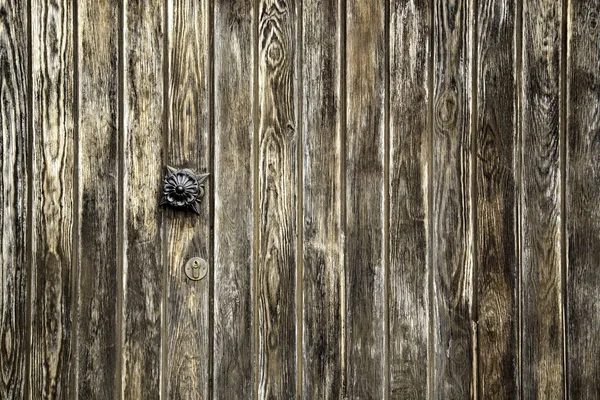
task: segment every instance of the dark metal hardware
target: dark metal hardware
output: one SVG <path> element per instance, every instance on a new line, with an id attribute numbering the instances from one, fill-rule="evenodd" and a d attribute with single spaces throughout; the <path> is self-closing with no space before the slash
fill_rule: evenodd
<path id="1" fill-rule="evenodd" d="M 174 167 L 167 166 L 168 173 L 163 182 L 163 198 L 160 205 L 166 205 L 175 209 L 182 210 L 190 210 L 200 215 L 197 205 L 201 200 L 204 195 L 204 183 L 209 175 L 208 173 L 197 175 L 188 169 L 176 170 Z"/>

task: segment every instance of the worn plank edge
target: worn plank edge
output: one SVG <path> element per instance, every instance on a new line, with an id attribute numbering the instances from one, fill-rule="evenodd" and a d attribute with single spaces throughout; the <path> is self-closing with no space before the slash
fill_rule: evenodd
<path id="1" fill-rule="evenodd" d="M 296 4 L 296 39 L 297 43 L 296 60 L 297 87 L 296 100 L 297 105 L 296 122 L 297 141 L 299 149 L 296 152 L 296 183 L 297 187 L 296 194 L 296 227 L 297 231 L 296 244 L 296 295 L 295 299 L 296 317 L 296 387 L 297 398 L 303 398 L 303 340 L 304 318 L 303 298 L 304 296 L 303 284 L 304 276 L 304 248 L 303 244 L 304 236 L 304 181 L 303 176 L 304 172 L 303 155 L 303 83 L 303 42 L 302 38 L 303 34 L 303 2 L 300 0 Z"/>

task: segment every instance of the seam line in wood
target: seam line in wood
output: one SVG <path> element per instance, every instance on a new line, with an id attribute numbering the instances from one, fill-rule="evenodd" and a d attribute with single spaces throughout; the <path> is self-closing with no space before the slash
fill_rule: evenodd
<path id="1" fill-rule="evenodd" d="M 123 315 L 124 287 L 124 267 L 126 247 L 124 243 L 125 203 L 125 177 L 124 177 L 126 129 L 125 100 L 125 36 L 126 0 L 122 0 L 119 4 L 118 41 L 118 123 L 117 164 L 117 224 L 116 228 L 117 242 L 117 262 L 116 272 L 117 290 L 115 334 L 117 338 L 115 375 L 115 398 L 120 399 L 124 397 L 123 374 L 123 348 L 125 340 Z"/>
<path id="2" fill-rule="evenodd" d="M 26 156 L 27 185 L 26 189 L 27 193 L 26 204 L 26 232 L 27 242 L 25 246 L 26 274 L 27 283 L 26 292 L 26 311 L 25 320 L 26 324 L 25 353 L 25 358 L 24 395 L 28 397 L 32 397 L 30 382 L 31 378 L 32 339 L 33 334 L 32 327 L 32 314 L 33 310 L 32 297 L 34 282 L 32 278 L 34 257 L 33 250 L 33 195 L 32 191 L 34 176 L 33 149 L 34 151 L 33 114 L 33 64 L 32 53 L 33 49 L 32 40 L 32 11 L 31 0 L 28 0 L 26 8 L 27 52 L 27 68 L 26 75 L 27 79 L 26 86 L 27 95 L 26 104 L 26 136 L 27 140 L 26 147 L 27 151 Z"/>

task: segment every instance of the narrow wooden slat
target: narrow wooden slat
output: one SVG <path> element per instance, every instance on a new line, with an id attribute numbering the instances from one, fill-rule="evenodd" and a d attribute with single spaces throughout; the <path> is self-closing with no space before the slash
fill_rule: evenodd
<path id="1" fill-rule="evenodd" d="M 425 399 L 428 392 L 429 271 L 428 248 L 428 202 L 430 142 L 428 114 L 429 104 L 429 92 L 430 22 L 432 12 L 429 0 L 390 0 L 390 204 L 390 272 L 389 313 L 390 345 L 390 399 Z"/>
<path id="2" fill-rule="evenodd" d="M 343 190 L 341 179 L 342 139 L 341 122 L 339 46 L 341 25 L 338 16 L 339 1 L 304 0 L 303 4 L 302 25 L 302 94 L 303 202 L 304 208 L 303 225 L 303 363 L 303 399 L 340 398 L 346 377 L 342 367 L 343 351 L 343 310 L 342 297 L 343 273 L 342 221 L 341 206 Z"/>
<path id="3" fill-rule="evenodd" d="M 77 331 L 77 346 L 75 350 L 76 374 L 75 398 L 109 399 L 115 396 L 118 340 L 116 320 L 118 295 L 117 288 L 117 270 L 118 222 L 117 212 L 119 179 L 118 160 L 118 103 L 118 72 L 119 4 L 111 1 L 81 0 L 78 4 L 78 27 L 79 109 L 78 177 L 79 181 L 78 217 L 79 225 L 75 228 L 79 246 L 78 273 L 77 321 L 73 328 Z"/>
<path id="4" fill-rule="evenodd" d="M 477 126 L 476 191 L 477 195 L 475 207 L 477 223 L 476 255 L 477 265 L 476 274 L 478 330 L 478 395 L 482 398 L 516 398 L 518 394 L 518 299 L 518 242 L 516 225 L 518 216 L 517 173 L 515 166 L 520 154 L 517 141 L 516 108 L 515 33 L 516 9 L 514 0 L 488 0 L 477 2 L 478 35 L 477 39 Z"/>
<path id="5" fill-rule="evenodd" d="M 258 360 L 259 398 L 296 398 L 296 332 L 295 328 L 296 268 L 296 239 L 297 231 L 296 216 L 297 158 L 298 136 L 296 118 L 297 90 L 296 79 L 296 2 L 280 0 L 259 0 L 258 45 L 259 146 L 258 150 L 259 164 L 259 229 L 257 286 L 258 306 Z"/>
<path id="6" fill-rule="evenodd" d="M 122 330 L 123 340 L 121 380 L 123 399 L 159 398 L 160 392 L 161 342 L 161 315 L 164 268 L 161 256 L 161 221 L 162 211 L 159 207 L 161 182 L 164 174 L 164 163 L 162 158 L 163 134 L 163 49 L 164 16 L 163 1 L 125 0 L 124 5 L 124 88 L 124 100 L 126 112 L 123 117 L 124 143 L 123 147 L 124 157 L 123 179 L 124 185 L 123 205 L 124 209 L 123 266 L 123 287 Z"/>
<path id="7" fill-rule="evenodd" d="M 210 263 L 210 204 L 213 200 L 210 195 L 214 179 L 212 175 L 205 182 L 205 195 L 199 207 L 200 216 L 189 212 L 166 210 L 164 214 L 167 239 L 167 274 L 166 321 L 166 387 L 168 398 L 174 399 L 195 398 L 208 398 L 211 371 L 210 358 L 211 333 L 209 328 L 211 271 L 200 281 L 189 280 L 184 273 L 184 265 L 191 257 L 200 257 Z M 210 1 L 178 0 L 167 5 L 168 31 L 168 70 L 169 74 L 168 113 L 168 151 L 167 164 L 177 169 L 189 168 L 198 173 L 210 172 L 209 151 L 210 126 L 209 119 L 209 48 L 210 44 L 209 17 Z"/>
<path id="8" fill-rule="evenodd" d="M 27 10 L 25 2 L 15 2 L 3 0 L 0 4 L 0 127 L 2 134 L 0 141 L 1 150 L 0 157 L 0 249 L 1 253 L 0 272 L 0 399 L 20 399 L 25 398 L 28 332 L 27 323 L 28 250 L 27 242 L 28 222 L 27 214 L 28 192 L 28 112 L 27 108 L 28 62 Z"/>
<path id="9" fill-rule="evenodd" d="M 258 13 L 258 48 L 259 146 L 258 150 L 259 164 L 259 206 L 260 210 L 258 256 L 258 353 L 258 397 L 263 398 L 296 398 L 296 301 L 296 204 L 298 135 L 296 121 L 297 87 L 295 83 L 296 71 L 296 5 L 294 1 L 272 0 L 260 0 Z"/>
<path id="10" fill-rule="evenodd" d="M 524 398 L 563 398 L 563 325 L 561 253 L 561 231 L 560 227 L 561 211 L 560 178 L 560 118 L 559 99 L 560 89 L 561 25 L 562 1 L 546 0 L 526 0 L 523 5 L 522 132 L 522 182 L 523 190 L 521 219 L 522 229 L 522 291 L 521 295 L 522 323 L 522 392 Z"/>
<path id="11" fill-rule="evenodd" d="M 45 0 L 34 0 L 31 4 L 32 46 L 32 84 L 34 157 L 32 187 L 33 236 L 32 291 L 32 340 L 30 376 L 32 399 L 70 398 L 72 386 L 71 366 L 72 312 L 73 291 L 72 260 L 72 233 L 74 218 L 74 119 L 73 10 L 71 1 L 49 2 Z"/>
<path id="12" fill-rule="evenodd" d="M 432 234 L 433 252 L 432 266 L 434 278 L 434 397 L 440 399 L 463 399 L 473 397 L 475 391 L 473 369 L 474 352 L 473 317 L 473 263 L 473 232 L 472 167 L 473 163 L 471 122 L 472 70 L 472 0 L 445 0 L 435 2 L 434 18 L 434 101 L 432 181 L 433 189 L 433 230 Z"/>
<path id="13" fill-rule="evenodd" d="M 384 231 L 384 149 L 385 57 L 385 6 L 382 0 L 369 2 L 347 0 L 346 74 L 347 105 L 346 174 L 346 232 L 345 255 L 346 349 L 344 362 L 347 376 L 347 398 L 383 398 L 385 391 L 385 310 Z"/>
<path id="14" fill-rule="evenodd" d="M 254 50 L 255 10 L 251 1 L 231 3 L 226 1 L 215 2 L 214 23 L 215 136 L 215 175 L 214 278 L 214 399 L 251 399 L 253 395 L 255 374 L 254 357 L 254 276 L 253 269 L 254 217 L 253 161 L 254 103 Z"/>
<path id="15" fill-rule="evenodd" d="M 600 48 L 599 23 L 600 3 L 586 0 L 569 0 L 567 22 L 569 29 L 568 43 L 567 138 L 568 162 L 565 170 L 567 182 L 566 191 L 568 248 L 567 289 L 567 323 L 568 345 L 567 352 L 568 398 L 575 399 L 596 398 L 600 393 L 600 304 L 600 276 L 598 269 L 600 262 L 600 163 Z"/>

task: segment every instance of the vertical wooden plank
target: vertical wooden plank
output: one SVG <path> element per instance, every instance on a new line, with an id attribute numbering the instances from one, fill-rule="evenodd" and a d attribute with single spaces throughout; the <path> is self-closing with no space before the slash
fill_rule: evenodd
<path id="1" fill-rule="evenodd" d="M 517 173 L 515 166 L 519 159 L 516 124 L 516 80 L 515 61 L 516 5 L 514 0 L 486 1 L 477 2 L 478 35 L 476 39 L 477 53 L 477 129 L 475 133 L 477 142 L 476 175 L 476 255 L 477 267 L 476 272 L 478 331 L 478 395 L 482 398 L 514 398 L 518 396 L 519 361 L 518 336 L 518 255 L 517 220 L 518 216 Z"/>
<path id="2" fill-rule="evenodd" d="M 302 99 L 303 209 L 303 337 L 303 398 L 309 399 L 324 398 L 341 398 L 346 378 L 342 368 L 343 348 L 343 286 L 342 208 L 343 190 L 341 177 L 342 142 L 340 88 L 339 42 L 343 39 L 340 32 L 341 26 L 338 14 L 340 5 L 338 0 L 325 1 L 305 0 L 302 6 L 302 72 L 303 88 Z"/>
<path id="3" fill-rule="evenodd" d="M 27 240 L 28 222 L 27 214 L 28 192 L 28 122 L 27 98 L 28 82 L 28 16 L 25 2 L 14 2 L 3 0 L 0 4 L 0 127 L 2 131 L 0 161 L 1 172 L 0 187 L 0 246 L 1 250 L 0 279 L 0 399 L 20 399 L 25 397 L 28 332 L 27 326 L 28 274 Z"/>
<path id="4" fill-rule="evenodd" d="M 472 168 L 473 163 L 471 122 L 472 114 L 472 37 L 473 33 L 472 16 L 472 0 L 445 0 L 435 2 L 434 18 L 434 80 L 433 163 L 432 167 L 433 203 L 433 253 L 432 266 L 434 278 L 434 397 L 441 399 L 463 399 L 475 396 L 473 368 L 474 355 L 473 314 L 473 229 Z"/>
<path id="5" fill-rule="evenodd" d="M 296 268 L 296 237 L 297 233 L 296 212 L 297 162 L 298 133 L 296 119 L 297 94 L 296 75 L 296 2 L 280 0 L 259 0 L 258 45 L 259 146 L 258 150 L 259 164 L 259 236 L 257 284 L 258 288 L 258 367 L 259 381 L 258 398 L 296 398 L 296 332 L 295 328 Z"/>
<path id="6" fill-rule="evenodd" d="M 256 105 L 254 101 L 254 33 L 256 28 L 254 2 L 250 1 L 240 2 L 220 1 L 215 3 L 214 22 L 215 137 L 215 187 L 214 258 L 215 262 L 214 283 L 214 398 L 223 399 L 241 398 L 246 399 L 253 398 L 255 372 L 254 359 L 254 285 L 253 261 L 254 225 L 253 209 L 254 205 L 253 140 L 255 121 L 253 114 Z"/>
<path id="7" fill-rule="evenodd" d="M 78 282 L 76 338 L 76 398 L 108 399 L 115 397 L 116 379 L 118 335 L 116 322 L 118 294 L 118 267 L 117 263 L 118 229 L 117 207 L 119 182 L 118 131 L 118 73 L 119 4 L 111 1 L 80 0 L 78 4 L 78 25 L 79 111 L 78 175 L 79 185 L 77 217 L 79 221 L 76 232 L 78 240 Z"/>
<path id="8" fill-rule="evenodd" d="M 167 302 L 165 306 L 167 351 L 165 376 L 167 395 L 172 399 L 195 398 L 208 398 L 212 368 L 210 364 L 210 346 L 212 339 L 209 325 L 210 311 L 210 290 L 212 271 L 201 281 L 190 281 L 184 273 L 184 265 L 191 257 L 200 257 L 210 263 L 210 204 L 213 200 L 210 195 L 213 179 L 212 175 L 205 183 L 205 196 L 198 208 L 200 215 L 185 212 L 168 210 L 164 213 L 167 239 Z M 198 173 L 210 172 L 209 154 L 210 124 L 209 120 L 210 72 L 209 56 L 210 36 L 209 11 L 210 1 L 178 0 L 167 4 L 168 66 L 169 92 L 168 97 L 168 151 L 167 164 L 176 168 L 189 168 Z"/>
<path id="9" fill-rule="evenodd" d="M 426 398 L 428 391 L 429 274 L 428 233 L 428 203 L 430 142 L 428 112 L 430 100 L 429 79 L 430 38 L 432 9 L 428 0 L 390 0 L 390 204 L 390 284 L 389 302 L 390 356 L 390 399 Z"/>
<path id="10" fill-rule="evenodd" d="M 385 4 L 383 0 L 369 2 L 347 0 L 346 74 L 347 96 L 346 181 L 346 232 L 345 259 L 346 343 L 345 365 L 347 377 L 347 398 L 383 398 L 385 391 L 385 309 L 384 232 L 384 150 L 385 57 Z"/>
<path id="11" fill-rule="evenodd" d="M 522 248 L 522 366 L 523 398 L 563 398 L 563 325 L 561 253 L 561 241 L 560 148 L 560 66 L 562 34 L 561 27 L 562 1 L 546 0 L 527 0 L 523 6 L 522 131 L 522 213 L 521 218 L 523 241 Z"/>
<path id="12" fill-rule="evenodd" d="M 160 394 L 161 340 L 161 315 L 164 268 L 161 255 L 162 239 L 161 230 L 160 187 L 165 168 L 162 157 L 163 139 L 163 83 L 164 17 L 163 2 L 157 1 L 148 3 L 142 0 L 125 0 L 124 5 L 123 83 L 125 111 L 123 118 L 123 183 L 124 187 L 123 198 L 123 276 L 118 278 L 123 280 L 122 333 L 123 340 L 121 380 L 122 380 L 121 396 L 126 399 L 158 398 Z"/>
<path id="13" fill-rule="evenodd" d="M 600 319 L 600 276 L 597 269 L 600 264 L 600 163 L 600 43 L 599 29 L 600 3 L 582 0 L 570 0 L 567 18 L 568 29 L 567 106 L 567 152 L 566 185 L 568 247 L 567 288 L 567 324 L 568 346 L 567 350 L 568 398 L 577 399 L 597 397 L 600 392 Z"/>
<path id="14" fill-rule="evenodd" d="M 31 398 L 36 399 L 72 398 L 71 360 L 73 282 L 72 265 L 72 237 L 74 210 L 74 122 L 73 9 L 71 1 L 50 2 L 45 0 L 33 0 L 31 4 L 32 56 L 32 108 L 34 151 L 32 189 L 33 234 L 32 253 L 32 323 L 31 376 Z"/>

